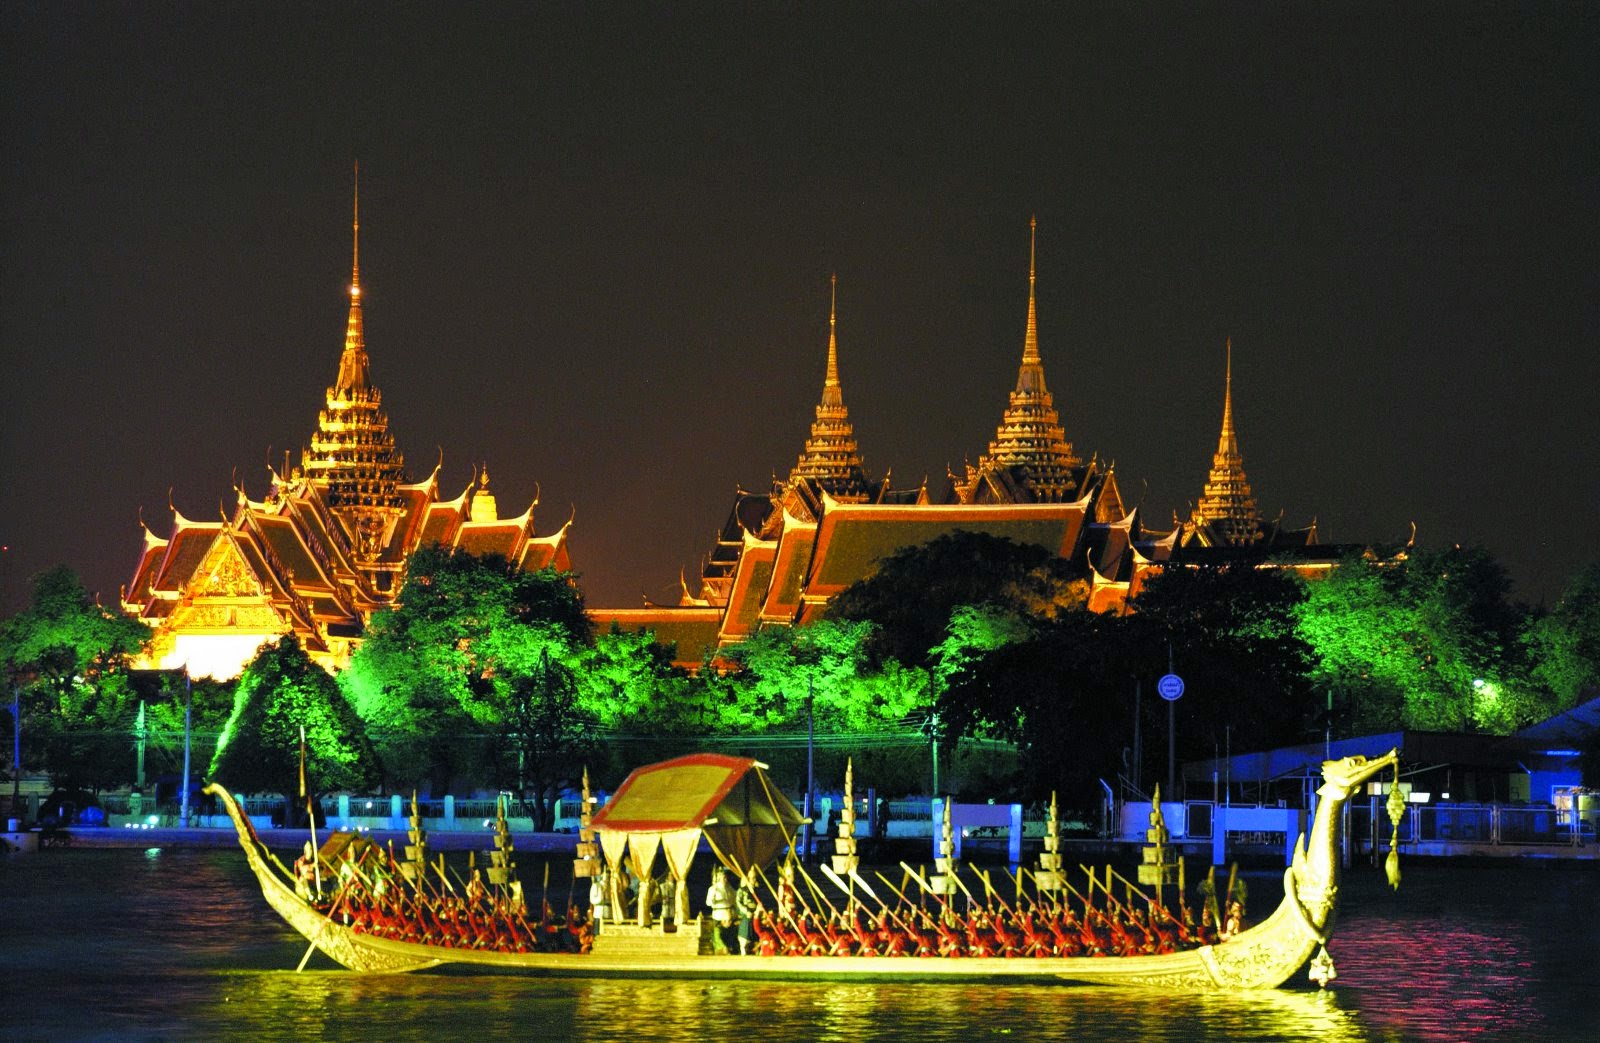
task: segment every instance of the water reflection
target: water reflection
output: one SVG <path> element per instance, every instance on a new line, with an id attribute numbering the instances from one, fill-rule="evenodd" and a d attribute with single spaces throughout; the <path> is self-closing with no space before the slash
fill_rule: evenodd
<path id="1" fill-rule="evenodd" d="M 8 991 L 28 1002 L 8 1004 L 5 1035 L 13 1039 L 184 1038 L 352 1038 L 437 1039 L 486 1036 L 548 1040 L 705 1041 L 731 1039 L 882 1040 L 1060 1039 L 1121 1041 L 1575 1039 L 1590 1031 L 1585 973 L 1600 961 L 1600 877 L 1593 873 L 1474 869 L 1414 869 L 1399 896 L 1389 896 L 1378 874 L 1357 875 L 1346 885 L 1347 912 L 1332 947 L 1341 975 L 1328 993 L 1298 988 L 1251 994 L 1168 995 L 1082 987 L 549 979 L 437 973 L 379 977 L 328 969 L 294 973 L 305 944 L 265 907 L 237 855 L 226 851 L 53 852 L 0 863 L 0 941 L 13 959 Z"/>

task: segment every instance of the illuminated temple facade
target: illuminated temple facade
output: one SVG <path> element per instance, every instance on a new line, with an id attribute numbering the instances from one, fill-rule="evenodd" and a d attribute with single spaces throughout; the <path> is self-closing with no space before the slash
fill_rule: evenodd
<path id="1" fill-rule="evenodd" d="M 262 645 L 292 632 L 315 660 L 330 669 L 345 664 L 372 613 L 393 604 L 412 553 L 431 544 L 478 554 L 497 553 L 523 569 L 569 568 L 566 526 L 548 537 L 534 534 L 534 503 L 517 516 L 501 518 L 485 467 L 456 497 L 442 499 L 437 465 L 423 482 L 408 482 L 402 457 L 389 430 L 380 390 L 371 383 L 362 316 L 358 208 L 353 226 L 353 259 L 347 327 L 336 376 L 299 467 L 270 468 L 266 495 L 257 501 L 237 486 L 235 508 L 214 521 L 189 520 L 174 509 L 171 530 L 163 537 L 145 528 L 142 551 L 131 582 L 122 591 L 122 608 L 153 627 L 154 638 L 141 665 L 170 669 L 186 667 L 193 676 L 234 677 Z"/>
<path id="2" fill-rule="evenodd" d="M 1037 329 L 1035 235 L 1031 237 L 1026 323 L 1017 375 L 993 437 L 975 462 L 948 472 L 941 492 L 931 496 L 926 482 L 901 490 L 866 473 L 840 380 L 836 282 L 830 308 L 824 380 L 808 434 L 789 472 L 760 493 L 740 489 L 694 582 L 683 578 L 677 604 L 589 609 L 596 626 L 651 631 L 681 665 L 695 667 L 764 626 L 793 626 L 816 618 L 832 598 L 895 552 L 959 530 L 984 533 L 1044 548 L 1073 563 L 1088 586 L 1092 610 L 1122 613 L 1148 578 L 1165 566 L 1266 548 L 1307 574 L 1331 567 L 1339 549 L 1319 545 L 1315 525 L 1292 531 L 1262 519 L 1246 475 L 1233 418 L 1229 342 L 1221 433 L 1208 477 L 1189 516 L 1158 528 L 1122 499 L 1114 468 L 1073 448 L 1047 382 Z M 298 467 L 269 468 L 267 491 L 258 501 L 237 485 L 235 508 L 212 521 L 190 520 L 175 510 L 166 536 L 146 528 L 137 566 L 122 594 L 123 609 L 151 625 L 155 636 L 141 666 L 188 669 L 194 676 L 234 677 L 263 644 L 292 633 L 329 670 L 346 664 L 373 613 L 395 604 L 411 555 L 426 546 L 502 556 L 517 568 L 569 570 L 568 525 L 545 537 L 534 533 L 534 503 L 513 517 L 501 517 L 485 469 L 452 499 L 442 497 L 438 465 L 422 482 L 409 481 L 371 372 L 362 319 L 357 208 L 346 332 L 337 371 Z"/>
<path id="3" fill-rule="evenodd" d="M 1211 470 L 1190 516 L 1158 529 L 1123 501 L 1113 467 L 1075 452 L 1046 381 L 1036 318 L 1036 226 L 1032 229 L 1026 326 L 1017 378 L 992 440 L 978 460 L 948 474 L 943 496 L 931 497 L 926 486 L 900 490 L 866 476 L 839 379 L 836 294 L 830 313 L 825 378 L 809 436 L 792 470 L 763 493 L 740 489 L 694 586 L 684 580 L 678 604 L 592 610 L 598 624 L 653 630 L 659 640 L 676 646 L 676 661 L 690 667 L 767 625 L 797 625 L 816 618 L 831 598 L 872 572 L 876 562 L 898 551 L 956 531 L 979 532 L 1045 548 L 1080 566 L 1093 611 L 1123 612 L 1148 578 L 1170 563 L 1215 560 L 1250 550 L 1269 550 L 1306 575 L 1329 569 L 1342 549 L 1319 545 L 1315 524 L 1291 531 L 1261 518 L 1245 472 L 1232 416 L 1230 340 L 1225 383 L 1222 430 Z"/>

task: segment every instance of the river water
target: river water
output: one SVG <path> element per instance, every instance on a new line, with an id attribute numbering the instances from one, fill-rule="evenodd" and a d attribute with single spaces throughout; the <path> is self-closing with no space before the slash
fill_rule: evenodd
<path id="1" fill-rule="evenodd" d="M 1473 867 L 1410 864 L 1400 893 L 1390 894 L 1380 873 L 1363 867 L 1346 876 L 1337 935 L 1330 945 L 1340 976 L 1325 993 L 1298 979 L 1287 988 L 1259 994 L 1174 996 L 1066 986 L 1021 986 L 588 980 L 448 974 L 363 976 L 338 969 L 317 953 L 304 973 L 294 973 L 305 944 L 265 906 L 238 850 L 55 850 L 0 859 L 0 1037 L 8 1040 L 309 1039 L 433 1040 L 502 1038 L 582 1041 L 897 1040 L 1251 1041 L 1256 1040 L 1600 1040 L 1600 869 L 1520 865 Z M 1277 901 L 1279 872 L 1249 875 L 1252 910 L 1264 916 Z"/>

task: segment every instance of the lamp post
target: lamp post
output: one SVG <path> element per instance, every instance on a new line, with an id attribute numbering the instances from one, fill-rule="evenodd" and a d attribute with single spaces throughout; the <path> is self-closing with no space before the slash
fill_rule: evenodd
<path id="1" fill-rule="evenodd" d="M 13 757 L 13 780 L 12 817 L 22 818 L 16 810 L 20 802 L 20 778 L 21 770 L 20 747 L 20 686 L 14 686 L 13 691 L 14 697 L 12 711 L 14 728 Z"/>
<path id="2" fill-rule="evenodd" d="M 1177 791 L 1175 775 L 1175 703 L 1184 694 L 1185 684 L 1176 673 L 1173 664 L 1172 647 L 1169 640 L 1169 672 L 1159 679 L 1157 686 L 1158 693 L 1168 704 L 1168 787 L 1169 799 L 1176 799 Z"/>
<path id="3" fill-rule="evenodd" d="M 186 693 L 185 716 L 184 764 L 180 810 L 180 828 L 187 828 L 189 823 L 190 803 L 192 714 L 192 683 L 186 663 L 184 669 Z"/>
<path id="4" fill-rule="evenodd" d="M 1133 777 L 1134 787 L 1136 791 L 1142 792 L 1142 680 L 1135 675 L 1135 705 L 1133 739 Z"/>
<path id="5" fill-rule="evenodd" d="M 814 716 L 813 712 L 814 694 L 814 676 L 808 674 L 808 686 L 806 704 L 808 733 L 807 738 L 807 778 L 805 806 L 805 815 L 807 819 L 805 830 L 805 854 L 808 859 L 811 855 L 814 830 L 811 822 L 814 812 L 815 801 L 814 792 Z"/>
<path id="6" fill-rule="evenodd" d="M 147 730 L 146 725 L 146 710 L 145 701 L 141 699 L 139 705 L 135 726 L 136 748 L 136 789 L 142 793 L 145 781 L 145 759 Z"/>

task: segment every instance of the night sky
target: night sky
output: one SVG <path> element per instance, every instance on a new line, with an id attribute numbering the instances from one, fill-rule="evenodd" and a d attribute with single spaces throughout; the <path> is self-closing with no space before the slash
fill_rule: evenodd
<path id="1" fill-rule="evenodd" d="M 0 9 L 3 116 L 0 277 L 0 529 L 3 609 L 22 606 L 32 573 L 65 561 L 112 605 L 140 547 L 139 513 L 165 536 L 168 495 L 189 518 L 216 519 L 237 475 L 253 497 L 266 492 L 266 463 L 307 442 L 342 348 L 349 276 L 351 163 L 361 161 L 361 269 L 371 370 L 414 479 L 442 457 L 449 496 L 486 460 L 503 513 L 517 513 L 540 488 L 539 531 L 551 532 L 576 511 L 571 550 L 592 606 L 675 598 L 680 565 L 693 576 L 740 483 L 757 490 L 794 464 L 822 387 L 830 273 L 837 271 L 841 380 L 869 472 L 943 493 L 946 469 L 985 451 L 1015 378 L 1025 326 L 1029 215 L 1038 214 L 1038 317 L 1046 373 L 1076 450 L 1114 461 L 1124 495 L 1160 527 L 1199 496 L 1221 422 L 1224 338 L 1233 338 L 1235 413 L 1247 470 L 1264 513 L 1343 542 L 1404 540 L 1415 521 L 1423 545 L 1484 544 L 1510 568 L 1519 598 L 1549 601 L 1595 550 L 1600 520 L 1600 8 L 1593 4 L 767 5 L 61 3 L 12 1 Z"/>

